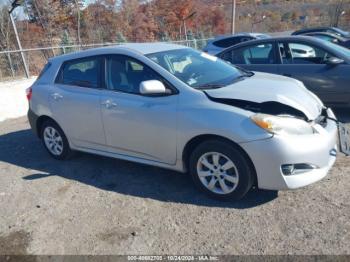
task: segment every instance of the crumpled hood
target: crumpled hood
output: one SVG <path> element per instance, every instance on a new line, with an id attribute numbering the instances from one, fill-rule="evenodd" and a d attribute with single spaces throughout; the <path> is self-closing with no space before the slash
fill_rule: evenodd
<path id="1" fill-rule="evenodd" d="M 314 95 L 308 91 L 300 81 L 282 76 L 264 73 L 255 72 L 255 75 L 251 77 L 247 77 L 246 79 L 224 87 L 205 91 L 209 97 L 217 99 L 224 99 L 226 100 L 231 99 L 236 101 L 245 102 L 243 101 L 258 103 L 276 102 L 280 104 L 288 106 L 300 111 L 310 120 L 314 120 L 321 114 L 323 106 L 320 100 Z"/>

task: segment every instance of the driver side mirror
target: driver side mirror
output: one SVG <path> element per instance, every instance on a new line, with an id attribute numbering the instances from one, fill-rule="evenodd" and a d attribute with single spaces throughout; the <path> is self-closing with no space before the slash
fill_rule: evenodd
<path id="1" fill-rule="evenodd" d="M 164 95 L 168 93 L 166 88 L 163 83 L 157 80 L 147 80 L 149 81 L 144 81 L 140 83 L 139 90 L 141 94 L 146 95 Z"/>
<path id="2" fill-rule="evenodd" d="M 334 66 L 344 63 L 344 60 L 340 59 L 336 57 L 330 57 L 326 59 L 325 63 L 328 65 L 332 65 Z"/>

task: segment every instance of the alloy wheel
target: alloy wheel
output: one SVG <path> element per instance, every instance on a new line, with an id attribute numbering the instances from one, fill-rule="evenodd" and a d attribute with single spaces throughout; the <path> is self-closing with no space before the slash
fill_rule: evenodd
<path id="1" fill-rule="evenodd" d="M 203 155 L 198 159 L 197 166 L 197 173 L 200 180 L 203 185 L 209 190 L 214 193 L 223 195 L 228 194 L 232 192 L 237 188 L 239 180 L 239 175 L 238 170 L 235 164 L 228 157 L 221 153 L 215 152 L 208 152 Z"/>
<path id="2" fill-rule="evenodd" d="M 58 156 L 62 154 L 63 150 L 63 140 L 59 132 L 54 128 L 50 126 L 49 126 L 45 128 L 43 133 L 44 137 L 44 141 L 47 148 L 53 155 Z"/>

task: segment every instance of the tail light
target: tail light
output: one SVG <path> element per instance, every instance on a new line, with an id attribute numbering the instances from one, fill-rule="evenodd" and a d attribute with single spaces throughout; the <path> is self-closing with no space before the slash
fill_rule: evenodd
<path id="1" fill-rule="evenodd" d="M 32 97 L 32 87 L 30 87 L 26 89 L 26 96 L 28 101 L 30 101 Z"/>

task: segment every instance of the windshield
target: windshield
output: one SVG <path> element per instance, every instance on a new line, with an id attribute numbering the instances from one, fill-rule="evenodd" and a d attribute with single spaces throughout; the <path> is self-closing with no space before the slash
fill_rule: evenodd
<path id="1" fill-rule="evenodd" d="M 216 88 L 230 84 L 234 82 L 238 79 L 245 76 L 249 76 L 249 74 L 217 58 L 206 53 L 199 52 L 190 48 L 183 48 L 185 49 L 180 49 L 150 54 L 146 56 L 157 63 L 186 84 L 194 88 Z"/>
<path id="2" fill-rule="evenodd" d="M 342 55 L 346 57 L 350 57 L 350 49 L 348 49 L 346 48 L 333 43 L 332 42 L 324 41 L 324 44 L 329 47 L 336 50 L 337 51 L 342 54 Z"/>

